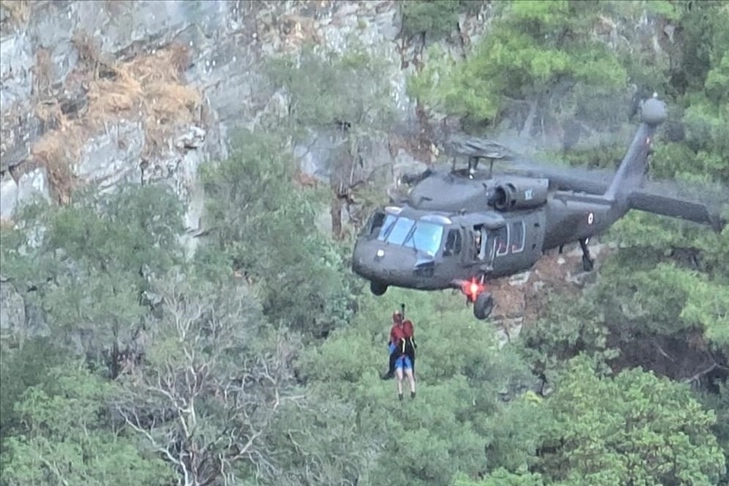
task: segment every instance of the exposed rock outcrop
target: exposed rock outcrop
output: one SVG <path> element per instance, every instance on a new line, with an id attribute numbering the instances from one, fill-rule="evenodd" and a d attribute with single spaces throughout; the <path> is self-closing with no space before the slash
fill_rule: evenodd
<path id="1" fill-rule="evenodd" d="M 393 99 L 401 120 L 412 116 L 412 105 L 405 92 L 407 70 L 401 70 L 402 52 L 398 39 L 401 18 L 396 1 L 364 2 L 227 2 L 223 1 L 111 2 L 38 1 L 2 3 L 2 148 L 2 218 L 10 219 L 18 202 L 26 198 L 17 181 L 26 172 L 41 169 L 32 176 L 44 193 L 62 204 L 76 185 L 96 181 L 104 189 L 120 181 L 165 181 L 176 187 L 189 204 L 195 191 L 197 166 L 207 160 L 226 156 L 228 138 L 237 127 L 255 127 L 267 117 L 286 116 L 280 93 L 274 93 L 261 73 L 261 63 L 272 55 L 295 51 L 308 41 L 330 51 L 346 51 L 354 40 L 388 62 Z M 326 171 L 328 150 L 306 154 L 304 171 L 318 175 Z M 376 166 L 386 154 L 387 140 L 380 140 L 367 154 Z M 188 222 L 199 221 L 199 215 L 188 215 Z M 15 173 L 15 185 L 6 174 Z"/>

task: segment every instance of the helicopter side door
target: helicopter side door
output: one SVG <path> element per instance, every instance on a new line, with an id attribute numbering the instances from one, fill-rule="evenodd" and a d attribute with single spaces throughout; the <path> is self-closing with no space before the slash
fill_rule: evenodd
<path id="1" fill-rule="evenodd" d="M 494 256 L 494 241 L 492 231 L 488 229 L 485 224 L 476 224 L 466 228 L 464 232 L 466 234 L 463 261 L 464 266 L 471 268 L 471 273 L 477 273 L 478 271 L 489 272 L 492 268 Z"/>
<path id="2" fill-rule="evenodd" d="M 481 273 L 487 274 L 491 272 L 494 261 L 494 245 L 493 230 L 504 226 L 506 222 L 502 214 L 494 211 L 486 211 L 488 212 L 464 214 L 456 218 L 456 225 L 462 230 L 462 261 L 456 269 L 456 274 L 468 278 Z"/>
<path id="3" fill-rule="evenodd" d="M 506 218 L 506 225 L 492 232 L 492 238 L 494 242 L 494 251 L 493 270 L 492 274 L 496 277 L 509 275 L 522 272 L 532 267 L 541 256 L 541 252 L 544 235 L 545 216 L 544 211 L 533 211 L 528 213 L 515 213 Z"/>
<path id="4" fill-rule="evenodd" d="M 464 259 L 463 248 L 463 232 L 461 228 L 455 226 L 448 228 L 445 234 L 445 241 L 443 249 L 443 255 L 444 259 L 451 259 L 456 262 L 460 262 Z"/>

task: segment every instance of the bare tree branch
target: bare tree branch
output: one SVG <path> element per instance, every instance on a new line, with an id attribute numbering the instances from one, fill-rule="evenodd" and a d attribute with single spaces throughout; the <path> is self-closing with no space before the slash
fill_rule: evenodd
<path id="1" fill-rule="evenodd" d="M 157 293 L 163 296 L 164 316 L 161 320 L 150 324 L 152 346 L 146 352 L 149 362 L 122 381 L 124 393 L 114 405 L 117 411 L 131 429 L 137 432 L 179 472 L 181 482 L 188 486 L 200 486 L 214 483 L 235 484 L 235 471 L 245 463 L 252 465 L 260 473 L 271 474 L 277 472 L 271 452 L 266 450 L 263 438 L 283 403 L 302 400 L 303 396 L 294 396 L 288 391 L 292 376 L 290 365 L 293 348 L 280 338 L 271 353 L 252 352 L 250 344 L 258 340 L 257 329 L 263 317 L 244 288 L 220 290 L 209 286 L 195 287 L 179 278 L 157 283 Z"/>

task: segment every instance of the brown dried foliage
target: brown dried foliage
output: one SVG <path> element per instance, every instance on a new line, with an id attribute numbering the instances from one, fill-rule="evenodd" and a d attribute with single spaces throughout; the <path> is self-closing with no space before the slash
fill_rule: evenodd
<path id="1" fill-rule="evenodd" d="M 11 219 L 0 218 L 0 231 L 9 231 L 15 228 L 15 222 Z"/>
<path id="2" fill-rule="evenodd" d="M 104 0 L 103 6 L 106 11 L 111 15 L 120 15 L 128 12 L 132 5 L 132 2 L 129 0 Z"/>
<path id="3" fill-rule="evenodd" d="M 200 94 L 193 88 L 183 85 L 180 77 L 188 63 L 188 51 L 185 46 L 174 45 L 150 55 L 139 57 L 115 67 L 115 76 L 108 79 L 97 79 L 90 83 L 89 102 L 90 124 L 95 128 L 121 115 L 133 118 L 141 117 L 145 125 L 147 154 L 151 154 L 166 147 L 165 142 L 179 124 L 191 123 L 200 105 Z"/>
<path id="4" fill-rule="evenodd" d="M 82 146 L 86 138 L 82 128 L 76 124 L 70 124 L 62 122 L 61 127 L 45 134 L 34 146 L 32 150 L 33 160 L 45 167 L 49 183 L 53 196 L 60 205 L 69 202 L 71 192 L 75 186 L 75 181 L 70 165 L 79 158 Z"/>
<path id="5" fill-rule="evenodd" d="M 25 23 L 29 19 L 32 7 L 30 0 L 0 0 L 0 7 L 7 12 L 9 18 L 13 24 L 18 25 Z"/>
<path id="6" fill-rule="evenodd" d="M 36 61 L 34 66 L 32 69 L 34 76 L 34 93 L 42 98 L 48 95 L 53 77 L 54 69 L 48 50 L 41 48 L 36 52 Z"/>
<path id="7" fill-rule="evenodd" d="M 71 164 L 79 158 L 81 148 L 90 137 L 121 118 L 143 121 L 145 129 L 145 155 L 151 155 L 160 152 L 168 146 L 167 142 L 177 126 L 193 122 L 201 102 L 200 94 L 194 89 L 182 84 L 181 74 L 188 65 L 188 51 L 186 46 L 172 45 L 153 54 L 141 56 L 126 62 L 113 64 L 103 59 L 97 46 L 86 33 L 78 33 L 72 37 L 83 65 L 84 84 L 87 88 L 88 105 L 83 116 L 70 122 L 61 112 L 58 103 L 41 103 L 35 108 L 42 120 L 56 120 L 58 128 L 45 134 L 32 150 L 33 157 L 41 162 L 48 170 L 49 182 L 54 189 L 60 203 L 66 200 L 74 186 Z"/>

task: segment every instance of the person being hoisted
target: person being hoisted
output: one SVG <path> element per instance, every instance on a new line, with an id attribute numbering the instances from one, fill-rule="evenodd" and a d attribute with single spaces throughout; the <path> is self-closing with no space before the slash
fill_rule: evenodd
<path id="1" fill-rule="evenodd" d="M 407 376 L 411 390 L 411 397 L 415 398 L 415 380 L 414 375 L 415 353 L 416 345 L 414 339 L 414 326 L 410 320 L 405 320 L 402 311 L 396 311 L 393 315 L 393 325 L 390 332 L 390 338 L 388 345 L 390 356 L 388 372 L 381 378 L 386 379 L 391 379 L 393 375 L 397 375 L 397 386 L 399 399 L 402 400 L 402 387 L 403 375 Z"/>

